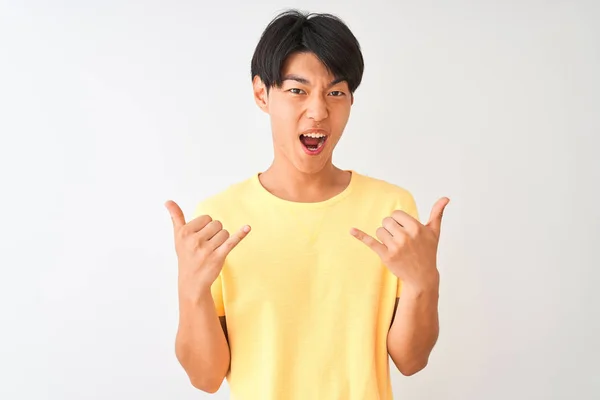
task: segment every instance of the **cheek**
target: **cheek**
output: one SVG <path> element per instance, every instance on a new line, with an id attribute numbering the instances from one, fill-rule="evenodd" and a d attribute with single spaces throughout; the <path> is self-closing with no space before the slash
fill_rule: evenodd
<path id="1" fill-rule="evenodd" d="M 271 121 L 271 125 L 274 131 L 273 133 L 281 139 L 285 136 L 295 135 L 298 129 L 298 107 L 284 102 L 278 102 L 269 108 L 269 112 Z"/>
<path id="2" fill-rule="evenodd" d="M 273 114 L 281 121 L 290 124 L 296 124 L 298 115 L 301 114 L 299 104 L 295 104 L 292 102 L 280 102 L 276 107 Z"/>
<path id="3" fill-rule="evenodd" d="M 294 113 L 294 110 L 299 108 L 299 103 L 298 99 L 288 97 L 282 94 L 276 93 L 271 99 L 268 105 L 269 109 L 269 113 L 273 116 L 284 115 L 288 115 Z"/>
<path id="4" fill-rule="evenodd" d="M 349 119 L 350 113 L 350 109 L 345 107 L 341 107 L 335 110 L 330 116 L 331 117 L 332 127 L 335 131 L 337 136 L 341 136 L 346 125 Z"/>

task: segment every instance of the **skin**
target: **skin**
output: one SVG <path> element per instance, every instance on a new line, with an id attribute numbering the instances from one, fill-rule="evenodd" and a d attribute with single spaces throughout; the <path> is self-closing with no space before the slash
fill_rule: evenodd
<path id="1" fill-rule="evenodd" d="M 296 53 L 288 58 L 282 70 L 284 81 L 280 87 L 267 88 L 258 76 L 253 79 L 253 96 L 258 107 L 270 116 L 274 155 L 271 166 L 258 176 L 262 185 L 276 196 L 290 201 L 303 202 L 316 202 L 325 200 L 343 191 L 350 183 L 350 173 L 337 168 L 332 161 L 333 152 L 345 129 L 354 99 L 346 81 L 336 79 L 312 53 Z M 217 317 L 209 288 L 221 271 L 226 256 L 251 231 L 249 226 L 242 227 L 237 233 L 231 235 L 209 216 L 202 216 L 187 222 L 180 207 L 171 200 L 165 204 L 172 218 L 175 246 L 178 258 L 180 318 L 176 341 L 176 353 L 192 384 L 199 389 L 211 393 L 218 390 L 230 366 L 230 357 L 225 319 Z M 443 211 L 449 200 L 443 197 L 434 205 L 428 224 L 423 224 L 401 211 L 396 211 L 383 220 L 376 239 L 353 227 L 350 233 L 377 254 L 389 270 L 403 281 L 402 296 L 397 302 L 388 336 L 388 351 L 399 371 L 405 375 L 412 375 L 425 367 L 439 333 L 438 310 L 439 276 L 436 259 Z M 299 139 L 301 132 L 318 127 L 326 132 L 328 138 L 320 155 L 306 155 Z"/>
<path id="2" fill-rule="evenodd" d="M 437 267 L 437 256 L 443 212 L 450 199 L 444 197 L 437 201 L 432 210 L 428 224 L 423 224 L 405 212 L 398 210 L 382 220 L 382 225 L 376 232 L 377 240 L 356 228 L 352 229 L 350 233 L 376 253 L 389 270 L 403 282 L 401 297 L 397 301 L 392 324 L 388 333 L 387 342 L 388 352 L 399 371 L 406 376 L 412 375 L 425 368 L 439 335 L 438 301 L 439 295 L 439 273 Z"/>
<path id="3" fill-rule="evenodd" d="M 211 293 L 211 286 L 221 271 L 226 257 L 250 232 L 250 226 L 245 226 L 232 235 L 224 229 L 221 223 L 206 215 L 200 216 L 190 221 L 186 220 L 180 207 L 174 201 L 167 201 L 165 205 L 170 214 L 172 220 L 175 248 L 178 260 L 178 281 L 179 323 L 176 337 L 175 350 L 177 358 L 184 369 L 192 385 L 205 392 L 213 393 L 218 390 L 230 366 L 230 356 L 225 321 L 218 318 L 215 305 Z"/>
<path id="4" fill-rule="evenodd" d="M 350 181 L 350 173 L 335 167 L 332 162 L 332 154 L 342 135 L 349 118 L 353 99 L 346 81 L 336 82 L 336 79 L 312 53 L 296 53 L 288 58 L 282 69 L 283 82 L 281 87 L 272 87 L 269 91 L 259 77 L 255 77 L 253 82 L 254 98 L 258 107 L 270 116 L 274 153 L 273 164 L 259 177 L 264 187 L 275 195 L 290 201 L 311 202 L 324 200 L 344 190 Z M 311 156 L 305 154 L 299 139 L 300 132 L 312 128 L 319 128 L 325 130 L 328 136 L 324 149 L 319 155 Z"/>

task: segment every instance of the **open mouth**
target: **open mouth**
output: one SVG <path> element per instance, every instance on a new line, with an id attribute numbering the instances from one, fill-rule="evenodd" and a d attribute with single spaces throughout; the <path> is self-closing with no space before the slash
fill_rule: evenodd
<path id="1" fill-rule="evenodd" d="M 300 135 L 300 140 L 306 150 L 311 154 L 317 154 L 322 150 L 323 146 L 327 139 L 327 135 L 320 133 L 309 133 Z"/>

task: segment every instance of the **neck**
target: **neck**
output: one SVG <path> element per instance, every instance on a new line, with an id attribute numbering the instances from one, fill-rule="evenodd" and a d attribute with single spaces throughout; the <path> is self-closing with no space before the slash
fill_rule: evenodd
<path id="1" fill-rule="evenodd" d="M 351 177 L 349 173 L 338 168 L 329 162 L 320 170 L 313 173 L 307 173 L 300 171 L 289 163 L 282 163 L 275 160 L 265 172 L 261 173 L 259 179 L 264 188 L 276 196 L 289 201 L 302 202 L 318 202 L 326 200 L 343 191 L 348 185 Z"/>

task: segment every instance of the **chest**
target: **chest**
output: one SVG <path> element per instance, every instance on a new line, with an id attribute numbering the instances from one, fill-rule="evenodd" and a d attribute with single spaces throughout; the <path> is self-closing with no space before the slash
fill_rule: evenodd
<path id="1" fill-rule="evenodd" d="M 269 306 L 284 309 L 302 307 L 313 308 L 329 304 L 376 303 L 387 272 L 377 255 L 365 245 L 349 234 L 350 228 L 362 224 L 365 231 L 377 229 L 375 224 L 349 217 L 321 216 L 315 214 L 288 219 L 287 223 L 281 219 L 275 220 L 268 218 L 254 221 L 252 233 L 229 255 L 222 275 L 223 287 L 226 302 L 240 312 L 250 312 L 257 307 Z"/>

